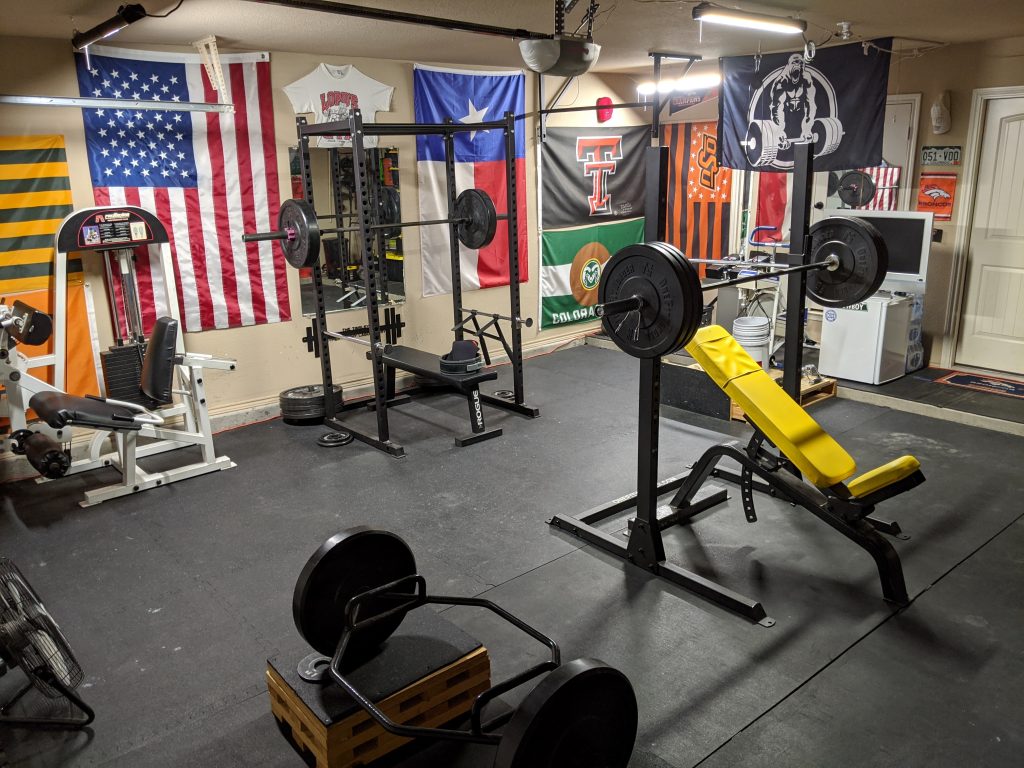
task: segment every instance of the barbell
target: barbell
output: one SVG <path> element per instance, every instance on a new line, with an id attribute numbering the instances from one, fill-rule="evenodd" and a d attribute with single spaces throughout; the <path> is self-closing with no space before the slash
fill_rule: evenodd
<path id="1" fill-rule="evenodd" d="M 282 203 L 278 217 L 278 230 L 268 232 L 243 234 L 242 242 L 254 242 L 280 239 L 286 259 L 291 266 L 298 268 L 311 267 L 318 262 L 320 254 L 320 239 L 322 234 L 361 231 L 359 226 L 320 228 L 317 218 L 327 218 L 317 214 L 311 204 L 303 200 L 289 199 Z M 453 224 L 459 241 L 468 248 L 477 249 L 484 247 L 493 240 L 499 219 L 507 219 L 507 213 L 499 216 L 489 195 L 481 189 L 467 189 L 457 197 L 452 218 L 406 222 L 390 222 L 369 225 L 370 230 L 388 230 L 397 228 L 443 224 Z"/>
<path id="2" fill-rule="evenodd" d="M 661 241 L 626 246 L 618 251 L 603 267 L 595 313 L 602 318 L 603 330 L 621 350 L 634 357 L 655 358 L 676 352 L 692 340 L 700 326 L 704 308 L 702 292 L 763 279 L 763 274 L 748 275 L 702 285 L 693 261 L 689 260 L 673 245 Z M 864 220 L 845 217 L 829 217 L 810 227 L 810 260 L 806 263 L 774 269 L 776 275 L 807 273 L 807 293 L 816 303 L 830 307 L 845 307 L 864 301 L 878 290 L 888 270 L 888 254 L 884 240 L 876 228 Z"/>

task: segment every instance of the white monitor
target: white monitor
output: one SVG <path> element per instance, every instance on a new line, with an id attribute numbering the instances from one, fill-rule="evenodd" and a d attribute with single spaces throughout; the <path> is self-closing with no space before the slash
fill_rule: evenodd
<path id="1" fill-rule="evenodd" d="M 924 294 L 933 227 L 933 212 L 885 211 L 854 209 L 828 209 L 821 212 L 826 216 L 850 216 L 866 220 L 879 230 L 886 244 L 889 258 L 888 273 L 879 290 L 885 291 Z"/>

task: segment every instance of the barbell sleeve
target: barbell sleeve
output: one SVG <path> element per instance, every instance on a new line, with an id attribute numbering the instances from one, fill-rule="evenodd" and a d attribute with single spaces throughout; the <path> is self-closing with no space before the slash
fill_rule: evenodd
<path id="1" fill-rule="evenodd" d="M 282 240 L 287 239 L 287 234 L 282 231 L 273 231 L 269 232 L 245 234 L 241 237 L 243 242 L 253 242 L 275 240 Z"/>
<path id="2" fill-rule="evenodd" d="M 604 304 L 599 304 L 595 306 L 595 313 L 597 317 L 611 316 L 641 309 L 644 303 L 640 296 L 633 296 L 608 302 Z"/>

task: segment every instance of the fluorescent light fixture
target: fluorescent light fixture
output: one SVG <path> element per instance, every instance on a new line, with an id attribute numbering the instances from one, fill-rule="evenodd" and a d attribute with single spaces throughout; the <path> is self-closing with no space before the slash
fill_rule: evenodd
<path id="1" fill-rule="evenodd" d="M 133 23 L 146 17 L 147 13 L 141 4 L 129 4 L 120 6 L 113 17 L 84 32 L 75 32 L 72 42 L 75 51 L 80 51 L 97 42 L 113 35 Z"/>
<path id="2" fill-rule="evenodd" d="M 666 79 L 658 82 L 656 85 L 657 92 L 664 94 L 672 92 L 676 87 L 678 81 L 670 79 Z"/>
<path id="3" fill-rule="evenodd" d="M 785 34 L 801 34 L 806 32 L 807 24 L 804 20 L 753 13 L 723 8 L 707 2 L 703 2 L 693 8 L 692 17 L 695 21 L 713 23 L 742 28 Z"/>
<path id="4" fill-rule="evenodd" d="M 675 90 L 682 91 L 694 91 L 711 89 L 721 84 L 721 77 L 719 73 L 711 72 L 713 73 L 696 74 L 692 74 L 685 76 L 677 81 Z"/>
<path id="5" fill-rule="evenodd" d="M 654 95 L 657 91 L 657 85 L 652 81 L 640 83 L 637 88 L 637 94 L 644 96 Z"/>

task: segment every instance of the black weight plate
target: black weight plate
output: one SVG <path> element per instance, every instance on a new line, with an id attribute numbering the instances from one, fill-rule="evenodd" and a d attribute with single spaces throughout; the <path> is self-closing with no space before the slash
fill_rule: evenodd
<path id="1" fill-rule="evenodd" d="M 577 659 L 558 668 L 544 679 L 523 701 L 504 730 L 495 757 L 494 768 L 626 768 L 633 750 L 638 724 L 637 702 L 630 682 L 621 672 L 595 659 Z"/>
<path id="2" fill-rule="evenodd" d="M 837 307 L 849 306 L 865 300 L 876 292 L 886 276 L 888 268 L 888 252 L 883 237 L 873 225 L 863 219 L 836 216 L 823 219 L 810 228 L 812 262 L 825 261 L 831 254 L 839 257 L 839 266 L 835 270 L 821 269 L 808 272 L 806 286 L 808 296 L 822 306 Z"/>
<path id="3" fill-rule="evenodd" d="M 297 581 L 293 597 L 293 617 L 299 633 L 318 652 L 331 657 L 335 652 L 345 624 L 344 611 L 350 599 L 358 594 L 416 573 L 415 558 L 406 543 L 395 534 L 366 527 L 358 527 L 345 530 L 332 537 L 319 547 L 303 568 Z M 354 658 L 362 658 L 381 644 L 398 628 L 405 615 L 399 615 L 354 634 L 349 642 L 349 650 Z M 362 619 L 394 604 L 389 601 L 369 601 L 364 608 Z"/>
<path id="4" fill-rule="evenodd" d="M 459 241 L 469 249 L 478 249 L 484 247 L 493 240 L 497 226 L 497 214 L 493 202 L 487 193 L 479 189 L 467 189 L 460 194 L 456 201 L 454 213 L 456 231 Z"/>
<path id="5" fill-rule="evenodd" d="M 291 235 L 279 241 L 289 264 L 296 268 L 312 267 L 320 260 L 320 230 L 315 211 L 311 205 L 304 200 L 288 199 L 281 204 L 278 220 L 278 230 Z"/>
<path id="6" fill-rule="evenodd" d="M 669 258 L 673 259 L 680 268 L 684 285 L 690 294 L 689 299 L 685 303 L 686 309 L 682 346 L 688 344 L 693 338 L 703 322 L 704 298 L 699 272 L 684 254 L 674 245 L 664 242 L 655 242 L 651 244 L 662 251 Z"/>
<path id="7" fill-rule="evenodd" d="M 852 207 L 859 207 L 867 204 L 873 199 L 876 193 L 876 185 L 871 176 L 862 171 L 850 171 L 842 175 L 839 180 L 837 191 L 840 198 L 844 203 Z"/>
<path id="8" fill-rule="evenodd" d="M 836 195 L 840 184 L 840 177 L 837 171 L 831 171 L 828 173 L 827 188 L 827 196 L 830 197 Z"/>
<path id="9" fill-rule="evenodd" d="M 654 358 L 673 353 L 691 340 L 699 325 L 703 301 L 698 274 L 677 249 L 667 243 L 645 243 L 626 246 L 618 251 L 603 267 L 599 289 L 599 303 L 605 303 L 637 295 L 644 299 L 644 308 L 639 312 L 606 315 L 602 320 L 603 329 L 619 348 L 632 356 L 640 358 Z"/>

